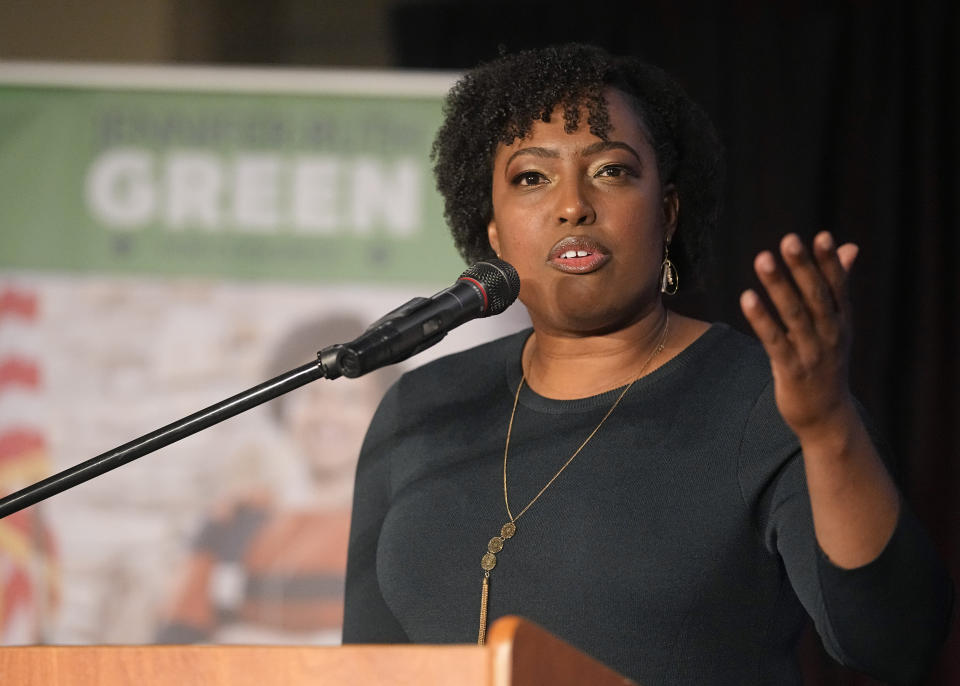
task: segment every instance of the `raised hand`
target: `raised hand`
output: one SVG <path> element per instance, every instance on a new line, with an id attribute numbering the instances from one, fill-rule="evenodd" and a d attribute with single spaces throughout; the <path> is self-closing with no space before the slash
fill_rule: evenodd
<path id="1" fill-rule="evenodd" d="M 741 295 L 741 308 L 770 357 L 777 407 L 786 422 L 797 436 L 803 455 L 816 536 L 820 547 L 835 564 L 850 569 L 870 562 L 880 553 L 895 527 L 899 514 L 899 496 L 863 423 L 849 390 L 848 373 L 851 335 L 851 316 L 847 277 L 859 250 L 855 244 L 836 246 L 830 233 L 821 232 L 814 238 L 812 255 L 794 233 L 783 237 L 779 247 L 787 271 L 780 267 L 770 252 L 761 252 L 753 262 L 757 274 L 779 318 L 779 323 L 754 291 L 748 290 Z"/>
<path id="2" fill-rule="evenodd" d="M 778 322 L 754 291 L 748 290 L 741 295 L 742 310 L 769 356 L 774 377 L 777 406 L 787 423 L 798 435 L 825 429 L 839 418 L 836 414 L 854 410 L 848 382 L 848 365 L 851 335 L 851 312 L 848 288 L 848 275 L 859 250 L 855 244 L 846 244 L 837 248 L 829 232 L 821 232 L 814 238 L 812 255 L 794 233 L 781 239 L 780 251 L 789 274 L 781 268 L 770 252 L 762 252 L 755 258 L 754 268 L 783 325 Z"/>

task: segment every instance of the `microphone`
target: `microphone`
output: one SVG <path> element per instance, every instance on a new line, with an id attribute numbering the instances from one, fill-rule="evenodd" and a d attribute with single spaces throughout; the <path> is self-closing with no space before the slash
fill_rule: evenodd
<path id="1" fill-rule="evenodd" d="M 414 298 L 373 323 L 365 332 L 351 342 L 331 346 L 320 351 L 318 355 L 326 379 L 334 379 L 342 375 L 352 379 L 384 366 L 399 362 L 439 342 L 449 330 L 475 318 L 500 314 L 516 300 L 520 289 L 520 279 L 513 265 L 498 259 L 488 259 L 474 264 L 461 274 L 454 284 L 428 298 Z"/>

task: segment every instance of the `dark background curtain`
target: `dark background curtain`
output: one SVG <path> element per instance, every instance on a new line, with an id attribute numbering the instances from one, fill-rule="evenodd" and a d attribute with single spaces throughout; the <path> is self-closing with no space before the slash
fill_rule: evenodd
<path id="1" fill-rule="evenodd" d="M 394 10 L 392 18 L 400 67 L 463 69 L 496 55 L 501 45 L 510 50 L 573 40 L 601 44 L 616 53 L 637 55 L 670 71 L 712 115 L 729 153 L 725 216 L 715 241 L 715 260 L 704 291 L 677 299 L 677 308 L 703 318 L 724 320 L 744 330 L 748 328 L 738 308 L 738 294 L 753 283 L 752 258 L 762 248 L 775 247 L 780 236 L 792 230 L 809 240 L 822 227 L 862 246 L 853 284 L 857 320 L 852 364 L 853 388 L 882 428 L 898 456 L 897 476 L 908 501 L 928 527 L 955 580 L 960 578 L 960 467 L 960 372 L 956 360 L 960 314 L 958 215 L 960 146 L 958 112 L 960 82 L 960 21 L 956 0 L 905 2 L 737 2 L 648 0 L 634 3 L 529 4 L 513 2 L 407 4 Z M 877 683 L 836 666 L 809 633 L 800 649 L 807 683 L 861 685 Z M 927 684 L 960 684 L 960 635 L 955 622 L 950 641 Z"/>

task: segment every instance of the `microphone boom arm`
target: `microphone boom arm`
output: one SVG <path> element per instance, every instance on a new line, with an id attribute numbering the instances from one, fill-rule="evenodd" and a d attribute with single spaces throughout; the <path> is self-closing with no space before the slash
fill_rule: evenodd
<path id="1" fill-rule="evenodd" d="M 318 353 L 318 359 L 277 376 L 256 386 L 201 410 L 22 489 L 0 499 L 0 519 L 96 477 L 281 395 L 326 375 L 328 365 L 336 363 L 332 358 L 337 352 L 329 348 Z"/>

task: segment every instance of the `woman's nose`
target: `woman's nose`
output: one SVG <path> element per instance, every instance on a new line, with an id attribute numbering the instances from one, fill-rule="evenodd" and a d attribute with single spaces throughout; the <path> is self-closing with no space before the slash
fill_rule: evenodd
<path id="1" fill-rule="evenodd" d="M 597 218 L 593 205 L 590 201 L 588 196 L 579 179 L 571 179 L 561 186 L 558 200 L 557 215 L 559 224 L 570 224 L 576 226 L 593 224 Z"/>

